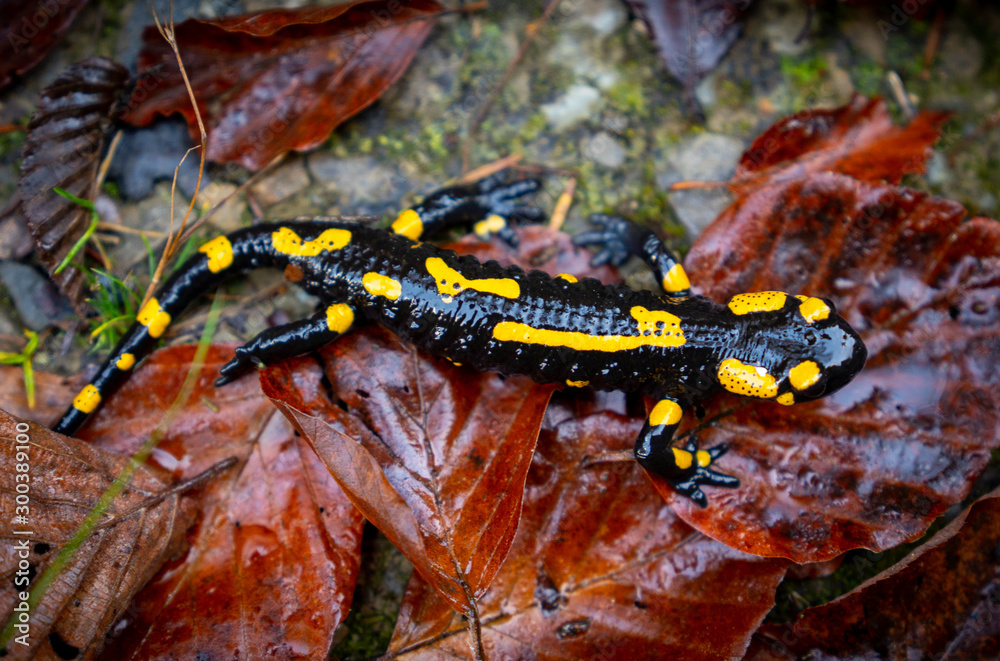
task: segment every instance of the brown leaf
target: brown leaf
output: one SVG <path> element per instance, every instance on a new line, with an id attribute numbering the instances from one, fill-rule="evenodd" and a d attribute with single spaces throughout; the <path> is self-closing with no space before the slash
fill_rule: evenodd
<path id="1" fill-rule="evenodd" d="M 23 631 L 25 646 L 16 637 L 7 643 L 5 657 L 11 659 L 92 658 L 104 643 L 104 636 L 140 588 L 179 545 L 193 513 L 191 501 L 170 490 L 162 472 L 141 466 L 123 492 L 111 502 L 92 535 L 85 539 L 30 614 L 30 631 Z M 7 529 L 0 535 L 9 552 L 4 554 L 2 571 L 9 579 L 0 591 L 0 616 L 6 623 L 26 593 L 47 569 L 128 461 L 128 457 L 115 455 L 76 440 L 59 436 L 33 423 L 26 423 L 0 410 L 0 453 L 5 470 L 0 471 L 0 506 Z M 17 491 L 18 475 L 29 475 L 28 492 Z M 27 497 L 27 504 L 17 500 L 19 495 Z M 29 471 L 17 471 L 21 464 Z"/>
<path id="2" fill-rule="evenodd" d="M 200 500 L 200 523 L 188 534 L 189 551 L 166 566 L 138 595 L 101 658 L 122 659 L 219 657 L 232 658 L 264 653 L 280 658 L 324 658 L 331 645 L 334 631 L 347 615 L 356 581 L 363 521 L 311 450 L 261 392 L 255 374 L 216 390 L 212 384 L 220 368 L 232 355 L 232 347 L 211 347 L 193 394 L 152 456 L 183 478 L 231 456 L 237 459 L 236 467 L 208 485 Z M 157 351 L 107 403 L 78 434 L 102 447 L 128 453 L 142 443 L 167 410 L 186 375 L 196 347 L 188 345 Z"/>
<path id="3" fill-rule="evenodd" d="M 857 546 L 880 550 L 919 536 L 946 508 L 962 500 L 1000 442 L 1000 376 L 986 366 L 1000 363 L 1000 224 L 984 218 L 963 222 L 965 211 L 959 204 L 906 188 L 864 182 L 833 172 L 804 173 L 744 195 L 709 227 L 687 256 L 686 267 L 705 294 L 720 302 L 741 291 L 777 290 L 831 297 L 842 315 L 862 334 L 870 353 L 867 368 L 848 386 L 825 400 L 791 407 L 720 397 L 706 404 L 707 417 L 698 433 L 703 446 L 728 443 L 733 449 L 720 462 L 720 469 L 742 479 L 738 491 L 714 491 L 707 511 L 698 511 L 674 499 L 684 519 L 710 536 L 749 552 L 786 557 L 801 562 L 825 560 Z"/>
<path id="4" fill-rule="evenodd" d="M 683 85 L 686 105 L 692 114 L 702 118 L 703 113 L 694 94 L 695 88 L 703 77 L 716 66 L 735 41 L 742 27 L 742 17 L 752 4 L 752 0 L 643 0 L 625 0 L 645 25 L 660 57 L 670 74 Z"/>
<path id="5" fill-rule="evenodd" d="M 77 14 L 85 5 L 87 0 L 0 0 L 0 88 L 6 86 L 15 75 L 23 74 L 39 63 L 60 40 Z"/>
<path id="6" fill-rule="evenodd" d="M 58 275 L 53 273 L 89 225 L 90 214 L 79 205 L 57 194 L 53 189 L 61 188 L 78 197 L 86 199 L 90 197 L 106 134 L 111 125 L 110 119 L 127 77 L 125 69 L 107 58 L 90 58 L 71 66 L 44 90 L 28 130 L 22 154 L 22 164 L 18 184 L 19 210 L 26 218 L 40 258 L 58 288 L 71 299 L 81 314 L 83 278 L 80 269 L 67 268 Z"/>
<path id="7" fill-rule="evenodd" d="M 433 26 L 433 18 L 442 6 L 435 0 L 411 0 L 403 4 L 395 0 L 355 1 L 331 7 L 308 7 L 212 20 L 190 19 L 176 26 L 176 37 L 208 134 L 207 159 L 217 162 L 235 162 L 255 171 L 286 150 L 306 151 L 323 142 L 336 126 L 372 103 L 402 75 Z M 183 113 L 193 134 L 197 136 L 197 123 L 173 53 L 153 26 L 143 33 L 144 46 L 139 58 L 139 71 L 156 77 L 155 83 L 136 89 L 126 120 L 140 126 L 148 125 L 159 114 Z"/>
<path id="8" fill-rule="evenodd" d="M 903 175 L 924 172 L 943 124 L 952 114 L 948 112 L 921 112 L 906 127 L 893 124 L 883 100 L 855 95 L 847 105 L 838 108 L 803 111 L 779 121 L 758 137 L 740 159 L 732 185 L 735 193 L 748 194 L 784 180 L 802 178 L 808 174 L 826 170 L 843 173 L 864 181 L 899 183 Z"/>
<path id="9" fill-rule="evenodd" d="M 1000 623 L 996 616 L 996 596 L 1000 586 L 1000 566 L 996 552 L 1000 541 L 1000 491 L 994 491 L 963 512 L 925 544 L 914 551 L 901 562 L 827 605 L 806 610 L 793 625 L 767 624 L 755 635 L 752 650 L 747 658 L 752 660 L 817 658 L 832 659 L 885 658 L 989 659 L 1000 657 Z"/>
<path id="10" fill-rule="evenodd" d="M 773 601 L 774 592 L 789 563 L 783 560 L 754 557 L 729 548 L 692 530 L 663 502 L 635 462 L 583 465 L 586 457 L 631 445 L 644 420 L 601 410 L 624 400 L 620 395 L 581 391 L 563 399 L 582 413 L 580 418 L 560 404 L 548 413 L 527 481 L 524 508 L 514 545 L 497 578 L 479 601 L 487 658 L 585 659 L 702 659 L 739 658 Z M 465 625 L 421 577 L 413 574 L 387 657 L 409 659 L 470 658 Z"/>

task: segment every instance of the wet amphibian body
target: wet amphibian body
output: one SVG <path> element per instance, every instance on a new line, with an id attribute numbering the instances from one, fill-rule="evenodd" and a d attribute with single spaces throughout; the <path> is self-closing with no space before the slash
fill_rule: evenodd
<path id="1" fill-rule="evenodd" d="M 323 303 L 313 317 L 266 330 L 236 351 L 235 357 L 221 369 L 218 385 L 229 382 L 255 366 L 310 352 L 346 333 L 360 320 L 377 322 L 427 352 L 482 371 L 528 375 L 536 381 L 609 390 L 638 391 L 657 400 L 633 448 L 639 463 L 700 505 L 707 504 L 701 485 L 738 487 L 738 480 L 711 467 L 726 448 L 675 447 L 672 441 L 685 409 L 719 390 L 788 405 L 823 397 L 849 382 L 863 366 L 868 352 L 857 334 L 825 299 L 774 292 L 741 293 L 723 305 L 691 293 L 687 276 L 678 261 L 651 231 L 619 217 L 597 216 L 598 230 L 576 237 L 577 244 L 599 246 L 594 261 L 620 264 L 632 255 L 642 257 L 662 284 L 663 294 L 562 275 L 556 277 L 456 255 L 422 240 L 449 226 L 472 225 L 479 235 L 498 234 L 513 244 L 512 223 L 541 219 L 538 208 L 519 204 L 517 199 L 539 188 L 535 179 L 507 183 L 495 176 L 475 184 L 443 190 L 400 214 L 389 231 L 335 221 L 301 221 L 258 225 L 207 241 L 141 310 L 135 323 L 54 429 L 72 435 L 109 394 L 114 391 L 188 303 L 222 278 L 257 268 L 278 268 Z"/>

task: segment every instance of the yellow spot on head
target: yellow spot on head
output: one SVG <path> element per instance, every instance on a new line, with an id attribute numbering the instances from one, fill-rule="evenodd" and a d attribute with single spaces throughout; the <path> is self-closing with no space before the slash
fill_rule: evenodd
<path id="1" fill-rule="evenodd" d="M 594 351 L 611 352 L 632 350 L 644 346 L 673 347 L 684 345 L 686 341 L 678 317 L 664 311 L 651 311 L 639 306 L 631 308 L 631 314 L 637 321 L 638 335 L 592 335 L 580 332 L 540 329 L 518 322 L 508 321 L 500 322 L 494 327 L 493 338 L 499 341 L 509 341 L 553 347 L 565 347 L 582 351 Z"/>
<path id="2" fill-rule="evenodd" d="M 779 404 L 786 405 L 791 405 L 795 404 L 793 392 L 787 392 L 775 398 Z"/>
<path id="3" fill-rule="evenodd" d="M 332 228 L 324 231 L 315 239 L 308 241 L 304 241 L 292 230 L 286 227 L 282 227 L 271 234 L 273 247 L 277 252 L 293 256 L 311 257 L 316 256 L 325 251 L 334 251 L 343 248 L 350 242 L 351 234 L 349 230 Z"/>
<path id="4" fill-rule="evenodd" d="M 381 296 L 391 300 L 397 300 L 401 293 L 401 283 L 393 278 L 373 272 L 369 272 L 363 276 L 362 283 L 365 289 L 371 294 L 375 296 Z"/>
<path id="5" fill-rule="evenodd" d="M 344 333 L 354 324 L 354 312 L 350 305 L 340 303 L 332 305 L 328 307 L 326 312 L 327 322 L 329 330 L 338 333 Z"/>
<path id="6" fill-rule="evenodd" d="M 675 264 L 664 277 L 661 284 L 664 290 L 669 293 L 672 293 L 690 289 L 690 283 L 685 270 L 680 264 Z"/>
<path id="7" fill-rule="evenodd" d="M 672 447 L 671 449 L 674 455 L 675 463 L 679 469 L 686 470 L 690 468 L 693 462 L 693 458 L 691 453 L 680 448 Z"/>
<path id="8" fill-rule="evenodd" d="M 567 386 L 580 388 L 585 387 L 589 384 L 589 380 L 575 381 L 571 380 L 567 380 L 566 383 Z"/>
<path id="9" fill-rule="evenodd" d="M 740 315 L 757 312 L 775 311 L 781 309 L 785 304 L 787 297 L 786 293 L 774 291 L 738 294 L 731 299 L 728 304 L 729 309 L 735 314 Z"/>
<path id="10" fill-rule="evenodd" d="M 819 380 L 821 371 L 817 363 L 813 361 L 809 360 L 800 363 L 791 369 L 789 373 L 790 384 L 797 390 L 804 390 L 815 384 Z"/>
<path id="11" fill-rule="evenodd" d="M 412 209 L 407 209 L 400 213 L 391 226 L 393 232 L 407 237 L 414 241 L 420 238 L 424 228 L 423 223 L 418 213 Z"/>
<path id="12" fill-rule="evenodd" d="M 562 273 L 554 277 L 565 280 L 569 282 L 574 283 L 578 281 L 576 277 L 570 274 L 566 273 Z"/>
<path id="13" fill-rule="evenodd" d="M 682 410 L 678 403 L 671 400 L 665 399 L 659 401 L 654 407 L 649 415 L 649 424 L 654 427 L 665 425 L 675 425 L 682 419 Z"/>
<path id="14" fill-rule="evenodd" d="M 233 263 L 233 253 L 232 246 L 229 240 L 226 236 L 219 236 L 207 242 L 199 248 L 199 252 L 204 253 L 208 259 L 208 268 L 213 273 L 217 273 L 226 269 Z"/>
<path id="15" fill-rule="evenodd" d="M 476 235 L 485 240 L 489 238 L 491 234 L 495 234 L 507 227 L 507 220 L 501 216 L 493 214 L 489 216 L 485 219 L 474 224 L 473 229 Z"/>
<path id="16" fill-rule="evenodd" d="M 466 278 L 456 270 L 448 266 L 443 259 L 436 257 L 426 259 L 426 267 L 428 272 L 435 280 L 439 293 L 445 302 L 450 302 L 454 296 L 459 294 L 466 289 L 471 289 L 484 293 L 488 293 L 511 299 L 517 298 L 520 294 L 520 286 L 515 280 L 507 278 L 501 279 L 481 279 L 471 280 Z"/>
<path id="17" fill-rule="evenodd" d="M 148 332 L 151 337 L 156 338 L 160 337 L 170 323 L 171 319 L 170 315 L 162 309 L 156 298 L 151 298 L 141 310 L 137 317 L 137 321 L 142 325 L 147 327 Z"/>
<path id="18" fill-rule="evenodd" d="M 101 397 L 96 387 L 93 384 L 89 384 L 84 387 L 73 401 L 73 407 L 86 414 L 93 412 L 101 402 Z"/>
<path id="19" fill-rule="evenodd" d="M 133 354 L 126 352 L 121 355 L 116 363 L 117 369 L 124 371 L 130 370 L 135 365 L 135 358 Z"/>
<path id="20" fill-rule="evenodd" d="M 808 323 L 824 320 L 828 318 L 831 312 L 830 307 L 822 300 L 818 298 L 799 296 L 798 298 L 803 301 L 799 307 L 800 313 Z"/>
<path id="21" fill-rule="evenodd" d="M 698 450 L 696 453 L 696 461 L 700 467 L 706 467 L 710 465 L 712 461 L 711 455 L 708 451 L 702 450 Z"/>
<path id="22" fill-rule="evenodd" d="M 730 358 L 721 362 L 718 372 L 718 378 L 721 385 L 728 391 L 738 395 L 768 399 L 773 398 L 777 395 L 778 387 L 774 377 L 764 368 L 759 366 L 747 365 L 736 359 Z"/>

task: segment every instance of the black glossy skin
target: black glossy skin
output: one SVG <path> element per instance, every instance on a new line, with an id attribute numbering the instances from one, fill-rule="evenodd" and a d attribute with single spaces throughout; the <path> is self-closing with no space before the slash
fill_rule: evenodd
<path id="1" fill-rule="evenodd" d="M 270 329 L 237 351 L 236 357 L 222 369 L 221 385 L 255 365 L 311 351 L 346 332 L 355 318 L 377 322 L 425 351 L 483 371 L 528 375 L 536 381 L 644 392 L 669 407 L 686 408 L 720 388 L 719 365 L 728 358 L 765 369 L 776 378 L 778 396 L 794 391 L 794 401 L 813 399 L 841 387 L 862 368 L 867 353 L 856 333 L 834 311 L 824 320 L 808 321 L 800 312 L 800 299 L 789 296 L 780 310 L 737 314 L 722 305 L 682 289 L 665 296 L 620 285 L 606 286 L 591 278 L 577 282 L 467 257 L 390 232 L 338 222 L 291 222 L 260 225 L 230 234 L 233 262 L 218 273 L 210 272 L 206 254 L 193 257 L 166 283 L 158 298 L 162 309 L 174 319 L 189 302 L 216 282 L 235 273 L 262 267 L 285 269 L 306 290 L 320 298 L 324 309 L 309 319 Z M 509 219 L 534 219 L 538 214 L 513 203 L 513 199 L 538 187 L 535 181 L 505 185 L 494 179 L 436 194 L 415 209 L 424 223 L 421 238 L 444 226 L 472 222 L 492 214 Z M 707 468 L 726 448 L 714 448 L 689 465 L 670 445 L 679 418 L 665 421 L 654 412 L 636 443 L 637 458 L 648 469 L 663 475 L 681 492 L 703 505 L 706 500 L 698 484 L 736 486 L 736 479 Z M 649 231 L 621 219 L 599 217 L 603 231 L 582 235 L 579 242 L 603 246 L 594 261 L 620 262 L 633 253 L 642 256 L 662 280 L 677 261 Z M 115 364 L 125 351 L 141 358 L 156 344 L 146 325 L 134 324 L 91 383 L 103 399 L 130 373 Z M 643 346 L 606 350 L 617 342 L 639 342 L 636 309 L 675 315 L 684 341 L 674 346 Z M 307 242 L 334 228 L 350 233 L 345 245 L 310 256 L 289 255 L 276 248 L 277 232 L 290 230 Z M 805 361 L 814 361 L 822 373 L 810 388 L 795 390 L 788 380 L 789 369 Z M 556 333 L 530 343 L 500 335 L 499 327 L 506 323 Z M 88 413 L 71 406 L 54 430 L 70 435 L 83 423 Z M 446 287 L 430 272 L 432 263 L 465 277 L 466 288 Z M 399 285 L 394 298 L 366 285 L 366 278 L 391 278 Z M 346 311 L 351 320 L 334 328 L 326 310 Z M 696 447 L 689 444 L 685 451 L 695 458 Z"/>

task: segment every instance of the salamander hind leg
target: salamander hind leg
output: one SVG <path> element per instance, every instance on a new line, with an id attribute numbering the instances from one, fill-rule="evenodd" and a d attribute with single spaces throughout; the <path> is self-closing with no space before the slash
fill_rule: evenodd
<path id="1" fill-rule="evenodd" d="M 624 218 L 609 215 L 597 214 L 590 217 L 591 222 L 598 226 L 600 230 L 583 233 L 574 238 L 576 245 L 594 245 L 600 248 L 591 261 L 592 266 L 600 266 L 606 262 L 620 267 L 630 256 L 637 256 L 643 259 L 653 272 L 669 298 L 684 298 L 690 296 L 690 285 L 685 271 L 676 255 L 650 230 Z"/>
<path id="2" fill-rule="evenodd" d="M 666 398 L 659 401 L 650 413 L 636 441 L 634 451 L 637 461 L 648 471 L 662 477 L 679 493 L 689 498 L 701 507 L 707 506 L 707 498 L 699 486 L 703 485 L 735 488 L 739 486 L 739 479 L 713 470 L 708 467 L 728 450 L 728 446 L 720 445 L 707 450 L 699 450 L 695 441 L 691 440 L 683 447 L 676 447 L 670 444 L 682 416 L 682 411 L 679 402 Z"/>
<path id="3" fill-rule="evenodd" d="M 259 364 L 272 364 L 282 359 L 299 355 L 318 349 L 345 333 L 353 326 L 355 315 L 354 309 L 349 305 L 341 303 L 331 305 L 309 318 L 265 330 L 246 344 L 237 348 L 235 357 L 220 369 L 220 377 L 214 382 L 217 387 L 229 383 Z"/>

